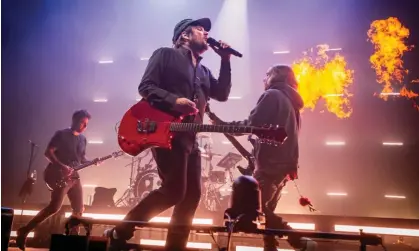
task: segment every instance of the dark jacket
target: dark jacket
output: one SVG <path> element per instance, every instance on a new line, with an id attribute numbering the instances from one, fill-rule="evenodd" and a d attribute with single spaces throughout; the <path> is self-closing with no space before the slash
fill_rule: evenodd
<path id="1" fill-rule="evenodd" d="M 192 100 L 197 99 L 197 107 L 200 113 L 191 119 L 196 123 L 202 123 L 205 108 L 207 101 L 211 98 L 220 101 L 227 101 L 231 88 L 231 74 L 230 61 L 221 61 L 220 73 L 218 79 L 214 77 L 209 69 L 200 64 L 201 56 L 198 60 L 197 67 L 193 67 L 191 51 L 185 48 L 170 48 L 164 47 L 156 50 L 151 56 L 138 89 L 140 95 L 148 101 L 154 106 L 162 110 L 176 115 L 172 110 L 177 98 L 184 97 Z M 188 147 L 195 141 L 195 135 L 190 133 L 178 133 L 175 139 L 181 137 L 183 141 L 187 142 Z M 187 118 L 190 123 L 191 118 Z"/>
<path id="2" fill-rule="evenodd" d="M 284 127 L 288 136 L 286 140 L 282 145 L 276 146 L 261 143 L 257 141 L 255 147 L 256 171 L 261 171 L 272 174 L 296 171 L 298 167 L 299 150 L 298 141 L 298 136 L 301 124 L 301 119 L 299 110 L 303 107 L 303 100 L 296 90 L 284 83 L 273 83 L 270 88 L 263 93 L 259 99 L 256 106 L 251 112 L 248 119 L 239 123 L 254 126 L 262 126 L 267 124 L 278 125 Z"/>

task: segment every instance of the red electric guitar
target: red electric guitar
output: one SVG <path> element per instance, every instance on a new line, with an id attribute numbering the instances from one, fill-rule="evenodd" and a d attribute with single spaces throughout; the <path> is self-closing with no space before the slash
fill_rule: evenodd
<path id="1" fill-rule="evenodd" d="M 254 134 L 268 144 L 282 144 L 287 137 L 285 130 L 277 126 L 256 127 L 250 126 L 217 125 L 189 123 L 182 123 L 182 117 L 176 117 L 151 106 L 146 100 L 141 100 L 130 108 L 124 115 L 120 123 L 118 131 L 118 141 L 119 145 L 124 152 L 132 156 L 136 156 L 143 151 L 149 148 L 154 147 L 171 148 L 171 139 L 176 132 L 210 132 L 236 134 Z"/>

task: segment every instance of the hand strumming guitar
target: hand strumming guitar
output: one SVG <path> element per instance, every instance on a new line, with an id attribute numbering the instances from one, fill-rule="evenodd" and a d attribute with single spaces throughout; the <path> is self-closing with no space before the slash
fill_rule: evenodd
<path id="1" fill-rule="evenodd" d="M 186 98 L 178 98 L 177 97 L 176 102 L 173 108 L 174 110 L 183 114 L 186 115 L 196 114 L 198 111 L 197 107 L 196 109 L 196 104 L 190 100 Z"/>
<path id="2" fill-rule="evenodd" d="M 69 166 L 62 164 L 61 166 L 60 164 L 61 170 L 64 176 L 69 176 L 73 174 L 74 169 Z"/>

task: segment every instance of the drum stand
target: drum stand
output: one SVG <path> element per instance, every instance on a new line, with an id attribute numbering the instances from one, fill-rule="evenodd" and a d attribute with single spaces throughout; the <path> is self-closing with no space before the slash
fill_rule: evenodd
<path id="1" fill-rule="evenodd" d="M 126 190 L 125 191 L 121 197 L 115 202 L 115 206 L 119 207 L 120 206 L 133 206 L 132 199 L 134 193 L 133 192 L 134 186 L 133 177 L 134 169 L 134 165 L 137 160 L 135 160 L 135 157 L 133 157 L 131 163 L 127 165 L 131 165 L 130 170 L 130 176 L 128 189 Z M 140 160 L 137 161 L 141 161 L 142 160 Z"/>
<path id="2" fill-rule="evenodd" d="M 141 169 L 141 161 L 151 152 L 149 151 L 148 150 L 146 155 L 137 157 L 137 160 L 134 156 L 131 161 L 132 162 L 125 166 L 131 165 L 130 166 L 130 173 L 129 184 L 128 188 L 119 199 L 115 202 L 115 206 L 126 206 L 131 207 L 135 206 L 138 202 L 138 198 L 135 197 L 134 189 L 135 189 L 136 178 L 137 174 L 134 179 L 134 171 L 135 165 L 137 162 L 137 167 L 136 174 L 140 173 Z"/>
<path id="3" fill-rule="evenodd" d="M 205 152 L 208 156 L 206 160 L 206 169 L 208 168 L 208 178 L 204 184 L 203 189 L 203 195 L 201 201 L 203 205 L 204 209 L 208 210 L 209 211 L 216 211 L 221 208 L 221 203 L 220 199 L 221 195 L 219 191 L 220 187 L 224 185 L 224 184 L 219 185 L 215 184 L 211 181 L 211 175 L 213 171 L 213 167 L 212 162 L 213 154 L 211 150 L 211 146 L 210 145 L 206 145 L 204 146 Z"/>

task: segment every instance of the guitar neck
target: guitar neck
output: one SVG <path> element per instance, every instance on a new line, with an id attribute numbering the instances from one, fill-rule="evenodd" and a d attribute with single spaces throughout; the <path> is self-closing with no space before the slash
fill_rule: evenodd
<path id="1" fill-rule="evenodd" d="M 242 156 L 248 160 L 249 162 L 252 161 L 252 154 L 245 149 L 238 141 L 235 137 L 227 133 L 224 133 L 224 136 L 229 140 Z M 223 123 L 223 121 L 214 114 L 216 113 L 211 112 L 209 106 L 210 105 L 207 105 L 206 110 L 206 112 L 210 119 L 217 121 L 219 121 Z"/>
<path id="2" fill-rule="evenodd" d="M 238 141 L 234 136 L 228 134 L 224 134 L 225 136 L 233 145 L 238 151 L 241 155 L 247 159 L 250 159 L 252 157 L 251 153 L 246 150 Z"/>
<path id="3" fill-rule="evenodd" d="M 226 133 L 231 133 L 248 134 L 252 134 L 255 128 L 256 127 L 250 126 L 245 126 L 223 125 L 215 125 L 205 124 L 185 123 L 171 123 L 170 127 L 170 131 L 175 132 L 205 132 Z"/>
<path id="4" fill-rule="evenodd" d="M 97 162 L 95 161 L 91 161 L 84 163 L 74 168 L 74 170 L 80 170 L 84 168 L 88 167 L 95 164 Z M 112 153 L 111 155 L 106 156 L 98 159 L 100 160 L 98 161 L 103 161 L 113 157 Z"/>

